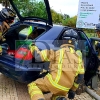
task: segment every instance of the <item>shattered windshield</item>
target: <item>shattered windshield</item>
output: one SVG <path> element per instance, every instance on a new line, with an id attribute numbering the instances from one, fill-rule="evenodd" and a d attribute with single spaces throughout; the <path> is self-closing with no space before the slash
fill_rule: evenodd
<path id="1" fill-rule="evenodd" d="M 46 8 L 44 0 L 13 0 L 14 4 L 18 10 L 21 16 L 24 17 L 35 17 L 38 18 L 36 17 L 40 18 L 47 19 L 47 15 Z"/>

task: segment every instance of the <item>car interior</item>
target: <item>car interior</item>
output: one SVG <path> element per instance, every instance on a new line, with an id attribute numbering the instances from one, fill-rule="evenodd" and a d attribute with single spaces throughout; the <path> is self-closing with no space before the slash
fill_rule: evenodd
<path id="1" fill-rule="evenodd" d="M 27 41 L 25 40 L 34 40 L 35 39 L 43 33 L 45 32 L 45 29 L 40 27 L 37 27 L 35 31 L 33 30 L 31 34 L 28 36 L 28 33 L 29 25 L 25 24 L 27 25 L 24 24 L 20 25 L 19 26 L 12 29 L 11 27 L 11 30 L 10 30 L 6 33 L 5 38 L 6 40 L 2 42 L 0 42 L 0 43 L 5 51 L 4 52 L 8 50 L 6 49 L 10 49 L 9 53 L 11 50 L 11 52 L 17 49 L 16 46 L 16 41 L 17 39 L 20 43 L 20 39 L 21 41 L 23 40 Z"/>

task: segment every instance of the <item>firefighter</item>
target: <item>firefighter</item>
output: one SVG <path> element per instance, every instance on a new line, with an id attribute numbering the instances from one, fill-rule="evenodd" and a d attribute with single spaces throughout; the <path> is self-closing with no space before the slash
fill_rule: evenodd
<path id="1" fill-rule="evenodd" d="M 16 18 L 14 11 L 9 8 L 3 8 L 0 12 L 0 40 L 3 41 L 5 40 L 3 36 L 1 35 L 4 33 L 10 28 L 10 23 L 11 25 L 14 21 L 15 16 Z"/>
<path id="2" fill-rule="evenodd" d="M 5 32 L 10 28 L 10 24 L 12 24 L 14 20 L 15 16 L 16 18 L 15 14 L 11 9 L 7 8 L 3 8 L 0 12 L 0 42 L 2 42 L 6 40 L 3 35 L 4 35 Z M 0 55 L 2 52 L 2 47 L 0 45 Z"/>
<path id="3" fill-rule="evenodd" d="M 75 51 L 75 47 L 74 46 L 77 42 L 77 38 L 78 36 L 76 32 L 72 29 L 68 29 L 70 30 L 64 32 L 63 37 L 62 35 L 63 44 L 61 45 L 59 50 L 55 51 L 51 49 L 52 50 L 43 50 L 41 52 L 38 48 L 34 43 L 29 46 L 30 49 L 32 53 L 35 57 L 36 60 L 41 61 L 50 61 L 49 70 L 50 70 L 48 74 L 45 77 L 41 78 L 38 79 L 28 84 L 28 91 L 31 98 L 31 100 L 45 100 L 44 95 L 43 97 L 43 92 L 48 92 L 48 91 L 52 93 L 53 94 L 51 98 L 51 100 L 66 100 L 65 96 L 68 94 L 68 98 L 70 99 L 74 99 L 76 89 L 77 89 L 81 81 L 83 80 L 84 76 L 84 68 L 82 60 L 82 55 L 80 51 Z"/>

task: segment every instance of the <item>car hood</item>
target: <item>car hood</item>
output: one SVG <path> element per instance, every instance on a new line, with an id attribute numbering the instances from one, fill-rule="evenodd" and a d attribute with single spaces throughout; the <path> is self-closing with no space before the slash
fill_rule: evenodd
<path id="1" fill-rule="evenodd" d="M 52 25 L 52 19 L 51 15 L 50 8 L 48 0 L 9 0 L 10 3 L 15 11 L 17 15 L 21 22 L 22 21 L 28 20 L 35 21 L 39 21 L 44 22 L 50 25 Z"/>

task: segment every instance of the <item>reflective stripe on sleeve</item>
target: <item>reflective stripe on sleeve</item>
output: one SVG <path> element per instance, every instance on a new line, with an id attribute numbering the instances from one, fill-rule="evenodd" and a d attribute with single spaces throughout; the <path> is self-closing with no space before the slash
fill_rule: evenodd
<path id="1" fill-rule="evenodd" d="M 76 71 L 76 76 L 79 74 L 84 74 L 85 70 L 84 71 L 84 66 L 82 66 L 82 58 L 81 57 L 78 58 L 79 60 L 78 64 L 79 62 L 77 73 Z"/>
<path id="2" fill-rule="evenodd" d="M 74 84 L 74 87 L 78 88 L 79 84 L 78 84 L 74 82 L 73 86 Z"/>
<path id="3" fill-rule="evenodd" d="M 77 50 L 76 53 L 78 56 L 82 57 L 82 54 L 80 50 Z"/>
<path id="4" fill-rule="evenodd" d="M 43 50 L 44 51 L 41 51 L 44 61 L 49 61 L 49 59 L 47 57 L 47 52 Z"/>

